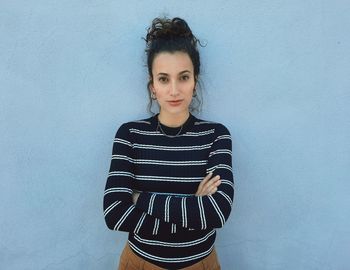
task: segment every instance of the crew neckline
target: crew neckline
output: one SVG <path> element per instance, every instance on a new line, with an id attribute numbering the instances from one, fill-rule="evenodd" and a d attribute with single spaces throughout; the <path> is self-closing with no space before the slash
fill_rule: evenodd
<path id="1" fill-rule="evenodd" d="M 175 127 L 171 127 L 161 123 L 158 119 L 159 112 L 158 114 L 157 112 L 151 119 L 152 124 L 154 128 L 154 129 L 161 133 L 161 132 L 158 127 L 158 131 L 157 129 L 158 125 L 158 121 L 161 126 L 161 127 L 165 132 L 167 135 L 171 135 L 172 136 L 178 133 L 181 128 L 181 126 Z M 183 123 L 181 132 L 177 135 L 181 135 L 183 134 L 193 125 L 195 118 L 190 112 L 189 115 L 189 116 L 185 122 Z"/>

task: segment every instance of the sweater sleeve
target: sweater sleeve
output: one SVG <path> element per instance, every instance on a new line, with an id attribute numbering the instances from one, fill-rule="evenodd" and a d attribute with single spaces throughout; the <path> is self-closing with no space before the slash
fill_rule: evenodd
<path id="1" fill-rule="evenodd" d="M 231 211 L 234 194 L 234 182 L 232 168 L 232 142 L 230 133 L 224 125 L 219 124 L 216 131 L 217 135 L 211 147 L 208 159 L 206 173 L 213 172 L 213 176 L 220 175 L 221 183 L 218 187 L 218 190 L 214 194 L 206 196 L 196 196 L 194 195 L 185 197 L 145 192 L 141 193 L 136 204 L 136 207 L 161 220 L 174 223 L 184 228 L 199 230 L 203 230 L 213 228 L 219 228 L 223 226 L 229 217 Z"/>
<path id="2" fill-rule="evenodd" d="M 142 210 L 135 207 L 132 200 L 133 187 L 134 183 L 134 174 L 133 151 L 132 145 L 127 124 L 123 124 L 118 130 L 115 136 L 113 146 L 111 162 L 108 177 L 106 182 L 103 200 L 104 217 L 107 227 L 112 230 L 116 230 L 136 233 L 140 235 L 146 235 L 169 234 L 174 232 L 176 225 L 169 222 L 166 222 L 148 214 Z"/>

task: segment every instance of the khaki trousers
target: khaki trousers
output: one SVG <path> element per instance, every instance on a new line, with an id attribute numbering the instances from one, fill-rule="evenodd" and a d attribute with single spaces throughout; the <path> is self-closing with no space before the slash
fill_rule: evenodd
<path id="1" fill-rule="evenodd" d="M 128 243 L 127 243 L 121 255 L 118 270 L 165 270 L 165 269 L 155 265 L 145 260 L 134 253 L 131 249 Z M 221 268 L 219 263 L 215 249 L 205 258 L 195 264 L 182 269 L 186 270 L 220 270 Z"/>

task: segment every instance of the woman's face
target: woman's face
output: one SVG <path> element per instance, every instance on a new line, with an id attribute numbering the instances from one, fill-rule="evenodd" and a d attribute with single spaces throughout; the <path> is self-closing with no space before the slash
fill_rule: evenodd
<path id="1" fill-rule="evenodd" d="M 192 62 L 188 54 L 183 52 L 161 52 L 154 57 L 152 68 L 153 78 L 153 82 L 150 86 L 151 90 L 155 95 L 160 107 L 160 113 L 164 115 L 175 115 L 179 116 L 188 113 L 195 86 L 195 80 L 193 66 Z"/>

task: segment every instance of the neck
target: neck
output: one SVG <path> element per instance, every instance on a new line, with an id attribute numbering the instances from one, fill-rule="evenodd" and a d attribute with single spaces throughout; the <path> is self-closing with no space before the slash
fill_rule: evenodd
<path id="1" fill-rule="evenodd" d="M 184 124 L 188 118 L 189 116 L 189 111 L 183 112 L 185 113 L 173 114 L 168 114 L 161 111 L 158 116 L 158 119 L 161 124 L 171 127 L 178 127 Z"/>

